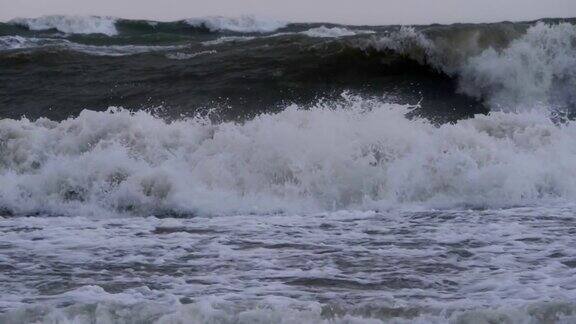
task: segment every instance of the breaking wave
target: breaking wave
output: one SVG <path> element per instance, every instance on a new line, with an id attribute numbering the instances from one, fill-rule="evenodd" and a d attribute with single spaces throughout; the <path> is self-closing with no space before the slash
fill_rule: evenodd
<path id="1" fill-rule="evenodd" d="M 151 214 L 174 213 L 178 214 L 331 210 L 353 208 L 384 208 L 395 206 L 460 207 L 464 206 L 489 207 L 520 205 L 552 200 L 572 200 L 576 198 L 576 176 L 573 166 L 576 162 L 575 123 L 555 125 L 546 113 L 534 111 L 520 114 L 499 112 L 437 127 L 424 120 L 405 118 L 411 107 L 346 96 L 341 102 L 324 103 L 306 111 L 293 105 L 276 114 L 264 114 L 243 123 L 212 123 L 205 119 L 197 118 L 167 122 L 143 111 L 133 113 L 120 109 L 111 109 L 107 112 L 84 111 L 77 117 L 58 122 L 42 119 L 36 121 L 3 119 L 0 123 L 0 206 L 9 213 L 28 214 L 37 212 L 86 214 L 109 212 Z"/>
<path id="2" fill-rule="evenodd" d="M 460 70 L 460 90 L 466 94 L 481 98 L 487 98 L 489 106 L 500 108 L 512 107 L 535 108 L 541 106 L 558 107 L 556 108 L 576 107 L 576 50 L 576 26 L 566 23 L 552 26 L 541 23 L 529 29 L 525 36 L 512 42 L 508 47 L 500 51 L 490 48 L 484 51 L 480 55 L 470 58 Z"/>
<path id="3" fill-rule="evenodd" d="M 451 33 L 449 39 L 442 36 L 431 37 L 410 27 L 403 27 L 398 31 L 384 37 L 375 38 L 361 45 L 366 49 L 373 48 L 380 51 L 394 51 L 456 78 L 459 83 L 459 92 L 484 100 L 492 109 L 509 110 L 527 110 L 544 107 L 551 109 L 563 110 L 576 108 L 576 31 L 576 25 L 565 23 L 549 25 L 541 22 L 529 28 L 523 36 L 503 40 L 499 38 L 506 34 L 500 34 L 496 39 L 480 40 L 484 36 L 478 29 L 459 37 L 457 33 Z"/>
<path id="4" fill-rule="evenodd" d="M 117 23 L 133 28 L 142 28 L 145 30 L 157 28 L 164 26 L 168 27 L 173 30 L 180 22 L 163 23 L 152 21 L 146 21 L 147 28 L 143 28 L 142 21 L 136 21 L 124 20 L 112 17 L 88 16 L 58 15 L 49 15 L 36 18 L 16 18 L 9 21 L 10 24 L 22 26 L 34 31 L 55 30 L 68 34 L 103 34 L 109 36 L 115 36 L 119 34 Z M 200 28 L 206 29 L 212 32 L 264 33 L 274 32 L 279 29 L 286 27 L 288 23 L 275 20 L 257 17 L 253 15 L 243 15 L 238 17 L 227 17 L 217 16 L 187 19 L 183 21 L 190 26 Z"/>

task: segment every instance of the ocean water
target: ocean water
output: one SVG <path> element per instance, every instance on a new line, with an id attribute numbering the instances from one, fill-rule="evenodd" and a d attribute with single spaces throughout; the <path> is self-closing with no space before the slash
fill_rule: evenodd
<path id="1" fill-rule="evenodd" d="M 249 16 L 196 18 L 175 22 L 132 21 L 106 17 L 50 16 L 0 23 L 0 323 L 576 323 L 576 124 L 572 121 L 576 105 L 576 27 L 574 19 L 551 19 L 535 22 L 414 26 L 348 26 L 328 24 L 294 24 Z"/>

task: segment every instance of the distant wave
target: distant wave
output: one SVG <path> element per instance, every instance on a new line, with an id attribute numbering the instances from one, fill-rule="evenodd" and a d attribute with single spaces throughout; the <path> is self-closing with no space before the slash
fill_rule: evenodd
<path id="1" fill-rule="evenodd" d="M 288 23 L 270 19 L 261 18 L 251 15 L 244 15 L 239 17 L 224 17 L 218 16 L 199 18 L 193 18 L 185 20 L 187 23 L 195 27 L 203 27 L 215 32 L 216 31 L 226 31 L 250 33 L 264 33 L 273 32 L 279 29 L 286 27 Z"/>
<path id="2" fill-rule="evenodd" d="M 23 26 L 34 31 L 40 31 L 53 29 L 68 34 L 103 34 L 109 36 L 113 36 L 118 35 L 117 23 L 121 22 L 125 24 L 136 23 L 137 25 L 140 21 L 124 20 L 112 17 L 88 16 L 58 15 L 49 15 L 36 18 L 17 18 L 8 22 L 11 24 Z M 216 16 L 196 18 L 192 18 L 182 21 L 192 27 L 204 28 L 212 32 L 262 33 L 269 33 L 285 27 L 289 24 L 282 21 L 257 17 L 253 15 L 244 15 L 237 17 L 226 17 Z M 148 26 L 154 28 L 161 25 L 178 24 L 178 22 L 167 23 L 163 23 L 152 21 L 146 21 Z"/>
<path id="3" fill-rule="evenodd" d="M 47 30 L 54 29 L 64 33 L 77 34 L 104 34 L 110 36 L 117 35 L 118 33 L 115 24 L 118 19 L 110 17 L 88 16 L 77 16 L 55 15 L 50 16 L 44 16 L 37 18 L 17 18 L 10 21 L 10 23 L 25 26 L 32 30 Z"/>
<path id="4" fill-rule="evenodd" d="M 359 34 L 371 34 L 375 32 L 366 30 L 357 31 L 342 27 L 334 27 L 330 28 L 325 26 L 319 26 L 321 27 L 314 28 L 301 32 L 303 34 L 311 37 L 334 38 L 341 37 L 358 35 Z"/>

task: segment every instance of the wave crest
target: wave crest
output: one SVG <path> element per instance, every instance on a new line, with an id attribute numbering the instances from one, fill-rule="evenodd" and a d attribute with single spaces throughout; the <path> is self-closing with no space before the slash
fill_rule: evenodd
<path id="1" fill-rule="evenodd" d="M 222 31 L 226 31 L 248 33 L 266 33 L 273 32 L 279 29 L 286 27 L 287 23 L 280 21 L 258 17 L 251 15 L 245 15 L 238 17 L 228 17 L 216 16 L 200 18 L 195 18 L 187 19 L 186 22 L 190 25 L 196 27 L 203 27 L 213 32 Z"/>
<path id="2" fill-rule="evenodd" d="M 303 34 L 311 37 L 332 38 L 337 38 L 341 37 L 352 36 L 360 34 L 371 34 L 375 32 L 366 30 L 357 31 L 342 27 L 331 27 L 331 28 L 324 26 L 319 26 L 321 27 L 312 28 L 308 30 L 301 32 Z"/>
<path id="3" fill-rule="evenodd" d="M 117 19 L 110 17 L 88 16 L 49 15 L 36 18 L 17 18 L 10 21 L 10 23 L 24 26 L 32 30 L 46 30 L 55 29 L 61 32 L 69 34 L 104 34 L 110 36 L 117 35 L 118 32 L 115 26 Z"/>

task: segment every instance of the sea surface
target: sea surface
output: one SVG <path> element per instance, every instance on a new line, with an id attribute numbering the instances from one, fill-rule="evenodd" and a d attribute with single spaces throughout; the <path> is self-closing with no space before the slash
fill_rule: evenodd
<path id="1" fill-rule="evenodd" d="M 576 103 L 576 19 L 543 19 L 539 21 L 417 26 L 350 26 L 322 23 L 290 23 L 251 16 L 190 18 L 175 23 L 88 16 L 46 16 L 37 18 L 20 18 L 0 23 L 0 323 L 428 323 L 576 323 Z"/>

